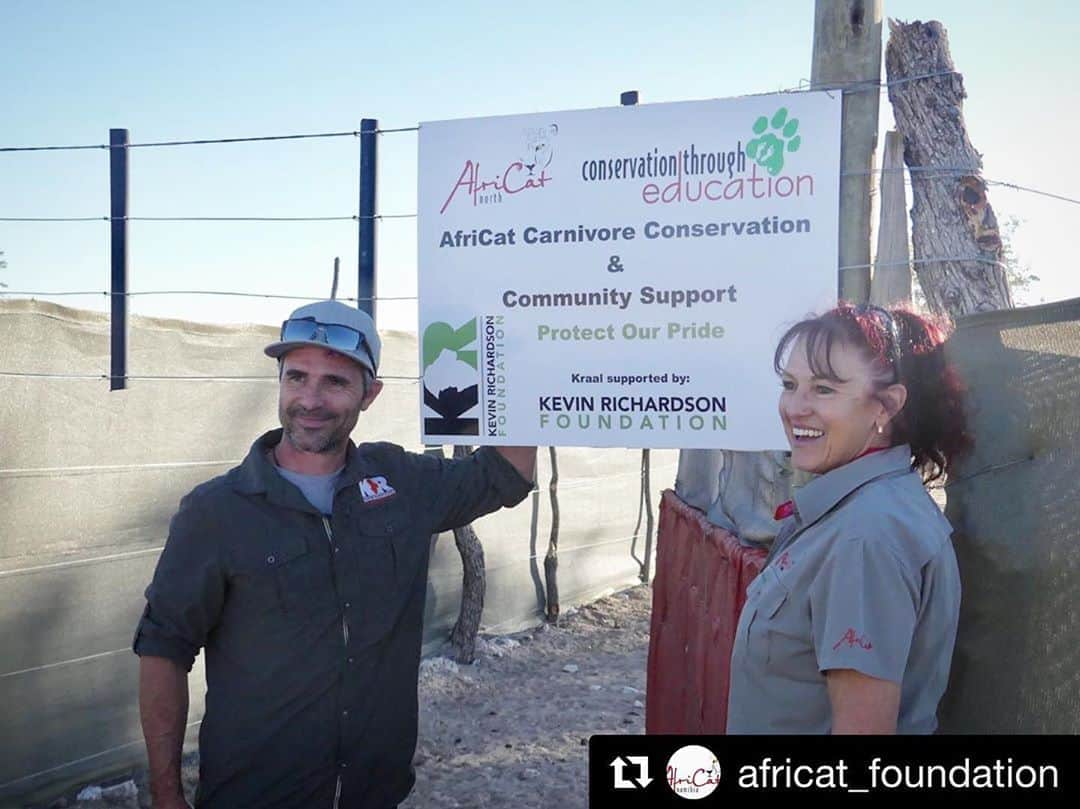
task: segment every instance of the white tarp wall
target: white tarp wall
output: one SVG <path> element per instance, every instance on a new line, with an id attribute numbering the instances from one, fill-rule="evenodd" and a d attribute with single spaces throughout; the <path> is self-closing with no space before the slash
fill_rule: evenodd
<path id="1" fill-rule="evenodd" d="M 238 464 L 257 435 L 277 425 L 275 364 L 260 351 L 277 333 L 269 326 L 225 326 L 132 318 L 129 371 L 133 376 L 259 376 L 263 379 L 231 381 L 133 379 L 125 391 L 109 392 L 105 379 L 66 379 L 32 374 L 107 375 L 109 367 L 109 325 L 105 315 L 31 301 L 0 301 L 0 371 L 28 376 L 0 376 L 0 707 L 0 805 L 26 795 L 55 793 L 71 783 L 125 768 L 144 757 L 136 703 L 137 661 L 129 647 L 144 595 L 177 501 L 193 486 Z M 620 449 L 560 450 L 560 591 L 564 607 L 636 580 L 637 566 L 631 556 L 640 490 L 640 451 Z M 485 626 L 503 633 L 540 620 L 542 563 L 550 529 L 547 452 L 541 452 L 537 491 L 517 509 L 488 517 L 476 525 L 486 551 L 488 580 Z M 361 418 L 355 439 L 389 439 L 419 452 L 417 384 L 390 380 L 377 404 Z M 436 648 L 456 618 L 460 595 L 460 562 L 451 536 L 436 541 L 428 589 L 425 634 L 426 649 Z M 417 345 L 412 334 L 385 334 L 382 371 L 386 376 L 417 377 Z M 676 453 L 667 450 L 652 456 L 653 490 L 659 490 L 674 481 Z M 200 658 L 192 675 L 191 738 L 201 716 L 204 683 Z M 640 558 L 644 537 L 635 541 Z"/>

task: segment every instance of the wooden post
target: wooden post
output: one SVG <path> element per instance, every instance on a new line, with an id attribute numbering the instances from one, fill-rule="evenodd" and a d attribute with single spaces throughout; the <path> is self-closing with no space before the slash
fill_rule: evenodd
<path id="1" fill-rule="evenodd" d="M 560 522 L 560 515 L 558 497 L 558 482 L 559 478 L 556 448 L 552 445 L 549 449 L 551 468 L 551 476 L 549 484 L 549 493 L 552 511 L 552 521 L 548 548 L 544 560 L 546 602 L 545 611 L 546 620 L 553 623 L 557 623 L 560 612 L 560 604 L 557 575 L 558 563 L 558 541 Z"/>
<path id="2" fill-rule="evenodd" d="M 891 22 L 886 58 L 889 93 L 898 130 L 904 138 L 906 161 L 912 176 L 912 232 L 915 267 L 930 310 L 953 318 L 974 312 L 1013 308 L 1013 303 L 1002 259 L 1002 245 L 996 217 L 987 197 L 986 184 L 981 177 L 982 158 L 968 139 L 961 106 L 966 93 L 950 55 L 946 31 L 939 21 L 906 23 Z"/>
<path id="3" fill-rule="evenodd" d="M 450 634 L 450 640 L 455 660 L 461 663 L 471 664 L 475 659 L 475 646 L 485 601 L 486 587 L 485 557 L 482 544 L 471 523 L 453 530 L 455 544 L 461 557 L 463 566 L 462 594 L 458 618 Z M 458 460 L 467 457 L 471 451 L 471 446 L 456 445 L 452 456 Z"/>
<path id="4" fill-rule="evenodd" d="M 870 292 L 871 195 L 874 182 L 873 174 L 880 99 L 879 87 L 881 63 L 882 0 L 816 0 L 811 77 L 811 89 L 849 88 L 843 95 L 839 243 L 839 267 L 854 267 L 840 272 L 839 297 L 858 303 L 867 302 Z M 850 86 L 865 81 L 865 86 Z"/>
<path id="5" fill-rule="evenodd" d="M 897 131 L 888 131 L 885 138 L 880 189 L 880 214 L 876 260 L 871 282 L 870 302 L 880 307 L 911 302 L 912 278 L 909 253 L 907 219 L 907 209 L 903 161 L 903 138 Z"/>
<path id="6" fill-rule="evenodd" d="M 816 0 L 811 77 L 812 89 L 849 88 L 843 97 L 841 167 L 841 188 L 839 218 L 839 266 L 853 266 L 857 268 L 839 272 L 839 295 L 849 301 L 866 302 L 870 294 L 870 269 L 871 195 L 880 95 L 882 0 Z M 699 476 L 719 474 L 717 499 L 710 511 L 710 516 L 723 528 L 764 542 L 776 535 L 773 511 L 777 503 L 759 496 L 764 490 L 777 498 L 782 491 L 790 493 L 792 477 L 801 478 L 803 473 L 787 474 L 790 467 L 785 453 L 743 452 L 727 450 L 681 450 L 679 478 L 694 491 L 712 491 L 713 480 L 701 480 Z M 866 86 L 849 86 L 862 81 Z"/>

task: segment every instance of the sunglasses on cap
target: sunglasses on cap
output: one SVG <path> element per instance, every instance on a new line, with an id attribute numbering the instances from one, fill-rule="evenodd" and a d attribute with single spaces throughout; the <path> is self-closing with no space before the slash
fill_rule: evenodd
<path id="1" fill-rule="evenodd" d="M 285 320 L 282 325 L 280 339 L 283 342 L 304 341 L 321 343 L 332 349 L 348 353 L 354 353 L 361 348 L 370 363 L 372 373 L 377 373 L 377 365 L 365 335 L 361 331 L 346 325 L 321 323 L 310 317 Z"/>

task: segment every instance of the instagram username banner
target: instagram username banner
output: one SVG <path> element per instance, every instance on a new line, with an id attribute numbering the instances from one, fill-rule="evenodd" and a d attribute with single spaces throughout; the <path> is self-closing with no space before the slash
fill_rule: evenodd
<path id="1" fill-rule="evenodd" d="M 1040 807 L 1078 804 L 1080 736 L 795 737 L 789 736 L 592 736 L 589 747 L 589 807 L 652 807 L 685 806 L 688 799 L 698 806 L 747 805 L 730 802 L 732 798 L 823 796 L 833 804 L 866 805 L 869 799 L 882 796 L 971 798 L 981 805 L 1032 800 Z"/>

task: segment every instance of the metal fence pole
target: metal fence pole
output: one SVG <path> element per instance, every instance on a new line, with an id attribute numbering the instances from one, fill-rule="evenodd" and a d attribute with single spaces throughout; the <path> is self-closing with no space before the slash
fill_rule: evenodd
<path id="1" fill-rule="evenodd" d="M 377 149 L 377 119 L 366 119 L 361 120 L 360 139 L 360 157 L 358 247 L 358 308 L 368 313 L 374 320 L 376 316 L 375 296 L 376 248 L 375 216 L 376 212 Z"/>
<path id="2" fill-rule="evenodd" d="M 650 450 L 646 448 L 641 451 L 641 500 L 646 518 L 645 546 L 639 577 L 643 583 L 649 583 L 651 576 L 651 561 L 653 546 L 653 538 L 654 518 L 651 500 Z M 620 93 L 620 105 L 625 106 L 636 106 L 639 102 L 639 93 L 636 89 Z"/>
<path id="3" fill-rule="evenodd" d="M 127 381 L 128 291 L 128 272 L 127 249 L 129 173 L 128 168 L 128 155 L 129 131 L 125 129 L 110 129 L 110 225 L 111 247 L 111 314 L 110 325 L 111 337 L 110 390 L 125 390 Z"/>

